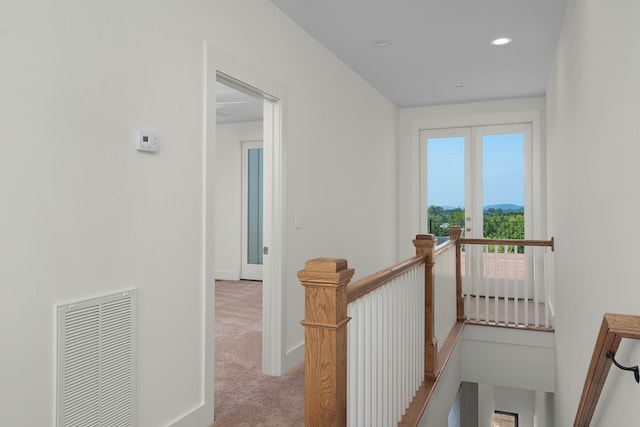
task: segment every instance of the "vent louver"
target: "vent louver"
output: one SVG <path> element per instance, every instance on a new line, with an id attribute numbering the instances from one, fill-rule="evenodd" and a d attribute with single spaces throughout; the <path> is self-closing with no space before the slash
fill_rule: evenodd
<path id="1" fill-rule="evenodd" d="M 58 402 L 57 427 L 136 427 L 135 355 L 136 342 L 135 327 L 135 290 L 119 294 L 58 307 Z"/>

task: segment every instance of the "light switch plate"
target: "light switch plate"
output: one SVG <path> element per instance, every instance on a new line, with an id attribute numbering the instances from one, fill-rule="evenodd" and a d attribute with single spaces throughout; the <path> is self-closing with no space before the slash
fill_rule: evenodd
<path id="1" fill-rule="evenodd" d="M 137 130 L 135 142 L 136 150 L 140 151 L 155 152 L 159 152 L 159 138 L 157 134 L 153 132 L 141 130 Z"/>
<path id="2" fill-rule="evenodd" d="M 299 212 L 295 212 L 294 215 L 294 228 L 297 229 L 301 229 L 302 227 L 302 214 Z"/>

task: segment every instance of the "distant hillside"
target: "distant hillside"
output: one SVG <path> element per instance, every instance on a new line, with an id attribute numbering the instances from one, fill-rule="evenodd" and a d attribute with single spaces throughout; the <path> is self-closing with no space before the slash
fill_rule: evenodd
<path id="1" fill-rule="evenodd" d="M 516 205 L 512 204 L 497 204 L 493 205 L 488 205 L 484 207 L 484 212 L 490 209 L 494 209 L 496 210 L 500 209 L 504 211 L 523 212 L 524 210 L 523 206 Z M 464 210 L 464 206 L 456 207 L 451 206 L 447 205 L 441 206 L 433 205 L 429 208 L 440 208 L 445 211 L 449 211 L 459 209 Z"/>
<path id="2" fill-rule="evenodd" d="M 512 204 L 497 204 L 493 205 L 488 205 L 484 207 L 484 211 L 486 211 L 490 209 L 494 209 L 496 210 L 500 209 L 503 211 L 510 211 L 521 212 L 525 209 L 521 206 L 520 206 Z"/>

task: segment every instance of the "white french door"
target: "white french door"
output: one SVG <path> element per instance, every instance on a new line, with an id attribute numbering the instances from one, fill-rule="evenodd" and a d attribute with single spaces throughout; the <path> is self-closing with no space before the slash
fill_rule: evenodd
<path id="1" fill-rule="evenodd" d="M 531 219 L 532 205 L 532 179 L 531 166 L 532 160 L 531 123 L 474 127 L 471 144 L 472 157 L 471 168 L 473 175 L 473 198 L 471 218 L 477 221 L 466 226 L 471 229 L 470 237 L 509 239 L 520 239 L 531 238 L 532 223 Z M 516 217 L 512 217 L 512 227 L 492 228 L 491 220 L 498 211 L 509 212 L 522 212 Z"/>
<path id="2" fill-rule="evenodd" d="M 470 166 L 471 152 L 471 128 L 423 129 L 420 134 L 420 232 L 433 234 L 437 236 L 448 236 L 448 226 L 461 226 L 465 230 L 467 221 L 471 221 L 471 216 L 473 202 L 472 177 L 468 170 Z"/>
<path id="3" fill-rule="evenodd" d="M 445 240 L 450 225 L 462 226 L 464 238 L 519 239 L 531 238 L 532 232 L 532 138 L 531 123 L 439 129 L 420 130 L 420 232 L 442 236 L 439 241 Z M 487 248 L 469 245 L 464 251 L 465 293 L 478 293 L 479 288 L 487 295 L 485 279 L 489 270 L 487 262 L 492 255 L 487 255 Z M 525 295 L 525 270 L 529 264 L 525 252 L 521 257 L 523 278 L 518 281 L 519 295 Z M 528 289 L 528 295 L 532 295 L 532 290 Z"/>
<path id="4" fill-rule="evenodd" d="M 251 280 L 263 280 L 263 247 L 264 223 L 263 214 L 264 172 L 263 149 L 262 141 L 244 141 L 242 145 L 242 234 L 241 278 Z"/>

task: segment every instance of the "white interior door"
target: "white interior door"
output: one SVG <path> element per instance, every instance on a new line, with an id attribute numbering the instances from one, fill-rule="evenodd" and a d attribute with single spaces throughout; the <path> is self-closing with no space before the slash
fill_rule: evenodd
<path id="1" fill-rule="evenodd" d="M 251 280 L 263 280 L 264 220 L 264 158 L 262 141 L 244 141 L 242 145 L 242 235 L 241 278 Z"/>

